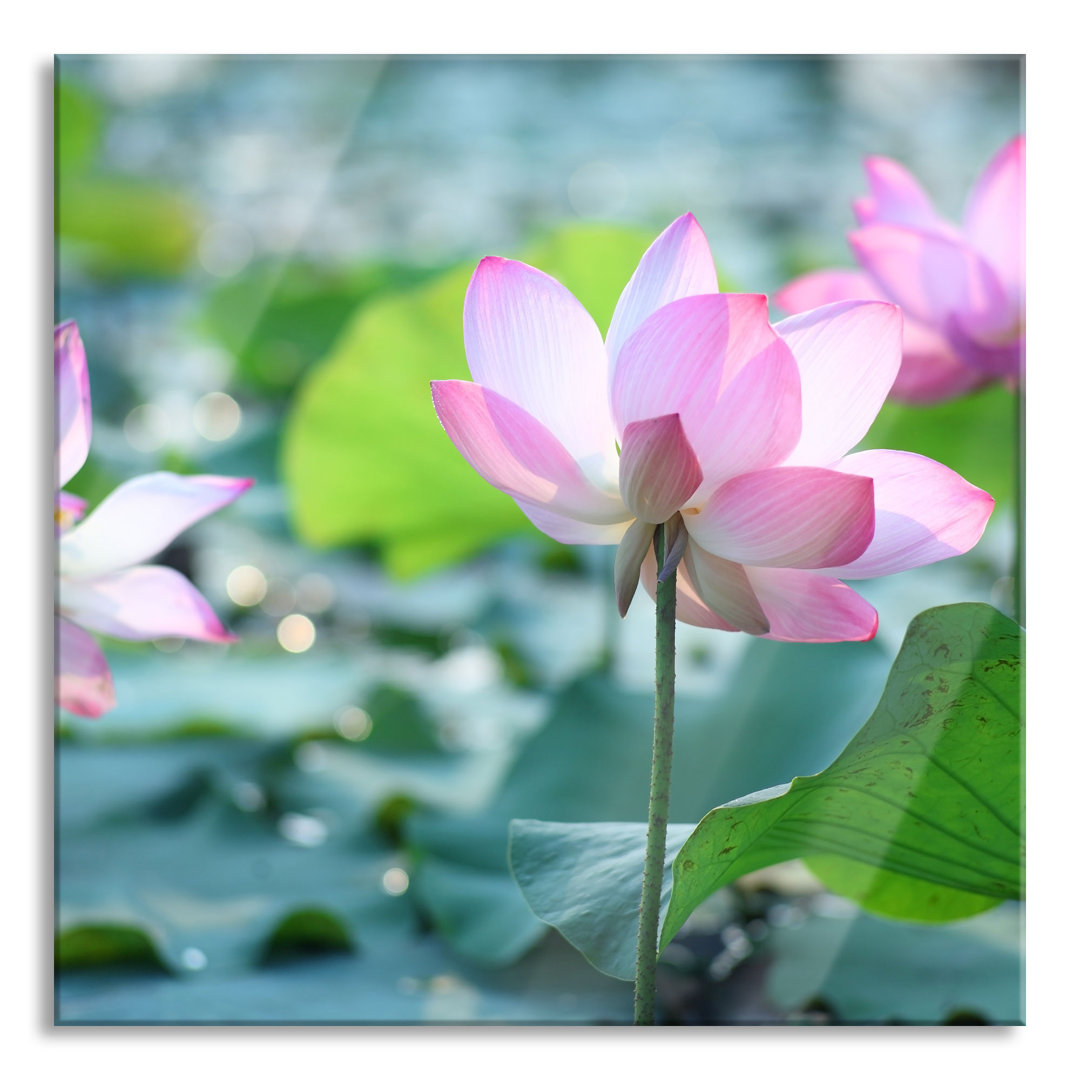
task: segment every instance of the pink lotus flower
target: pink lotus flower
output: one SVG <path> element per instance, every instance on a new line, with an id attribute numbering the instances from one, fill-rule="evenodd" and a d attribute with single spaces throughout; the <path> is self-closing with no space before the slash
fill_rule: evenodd
<path id="1" fill-rule="evenodd" d="M 236 499 L 254 481 L 214 476 L 182 476 L 161 472 L 137 477 L 120 485 L 79 525 L 85 509 L 84 500 L 58 490 L 55 511 L 59 570 L 56 621 L 56 703 L 78 715 L 97 717 L 115 705 L 115 693 L 107 660 L 87 630 L 136 641 L 171 636 L 218 642 L 234 642 L 204 598 L 184 576 L 169 567 L 137 565 L 156 554 L 192 523 Z M 54 347 L 58 489 L 75 475 L 87 458 L 91 429 L 89 381 L 84 348 L 75 322 L 65 322 L 54 330 Z"/>
<path id="2" fill-rule="evenodd" d="M 863 271 L 823 270 L 795 279 L 776 294 L 775 302 L 784 312 L 795 313 L 843 299 L 888 299 L 900 305 L 904 313 L 904 359 L 891 396 L 908 402 L 927 403 L 955 397 L 997 378 L 1012 382 L 1022 375 L 1025 343 L 1025 227 L 1024 223 L 1026 139 L 1019 135 L 998 152 L 976 184 L 967 204 L 962 229 L 939 217 L 920 185 L 901 165 L 885 157 L 870 157 L 865 164 L 872 193 L 855 201 L 854 210 L 860 227 L 848 236 Z"/>
<path id="3" fill-rule="evenodd" d="M 431 384 L 437 415 L 456 447 L 484 479 L 512 497 L 537 528 L 563 543 L 618 544 L 614 585 L 620 612 L 625 614 L 640 578 L 654 596 L 658 568 L 650 545 L 656 526 L 665 522 L 678 537 L 677 617 L 687 623 L 789 641 L 863 640 L 877 632 L 877 613 L 843 581 L 897 572 L 968 551 L 982 534 L 993 499 L 939 463 L 915 454 L 878 450 L 844 455 L 870 428 L 900 364 L 901 316 L 893 304 L 847 300 L 769 325 L 765 296 L 719 294 L 713 257 L 697 221 L 688 214 L 672 224 L 649 248 L 618 302 L 605 343 L 590 316 L 572 295 L 552 277 L 521 263 L 489 256 L 478 265 L 463 305 L 465 348 L 474 382 L 451 380 Z"/>

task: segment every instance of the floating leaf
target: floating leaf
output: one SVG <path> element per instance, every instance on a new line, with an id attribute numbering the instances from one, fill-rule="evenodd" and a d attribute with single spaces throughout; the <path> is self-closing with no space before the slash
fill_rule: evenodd
<path id="1" fill-rule="evenodd" d="M 56 917 L 63 936 L 102 925 L 131 927 L 146 934 L 168 968 L 179 973 L 206 965 L 222 970 L 255 964 L 287 921 L 299 912 L 321 912 L 325 920 L 335 920 L 361 949 L 368 937 L 415 931 L 415 912 L 407 897 L 388 897 L 379 886 L 383 875 L 396 861 L 395 855 L 369 840 L 344 837 L 311 815 L 285 814 L 275 823 L 254 812 L 245 815 L 210 795 L 192 812 L 173 822 L 149 819 L 62 830 L 57 843 L 58 875 L 62 888 Z"/>
<path id="2" fill-rule="evenodd" d="M 181 977 L 134 972 L 65 972 L 57 979 L 56 1022 L 62 1025 L 113 1023 L 443 1024 L 630 1024 L 633 999 L 625 985 L 600 975 L 555 936 L 510 971 L 483 971 L 451 955 L 435 936 L 392 936 L 358 952 L 279 962 L 257 969 L 221 971 L 213 966 Z"/>
<path id="3" fill-rule="evenodd" d="M 773 928 L 767 948 L 772 960 L 766 982 L 766 994 L 785 1012 L 815 1004 L 826 1008 L 839 1023 L 895 1023 L 936 1024 L 962 1022 L 966 1017 L 982 1023 L 1023 1024 L 1023 926 L 1021 905 L 1007 904 L 990 913 L 948 926 L 916 926 L 859 914 L 853 918 L 812 916 L 803 924 Z"/>

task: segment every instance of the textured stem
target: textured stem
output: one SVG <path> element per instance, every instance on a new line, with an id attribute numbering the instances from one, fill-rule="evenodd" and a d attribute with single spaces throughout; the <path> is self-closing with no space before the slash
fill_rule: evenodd
<path id="1" fill-rule="evenodd" d="M 659 916 L 666 848 L 666 836 L 669 810 L 674 718 L 676 571 L 667 580 L 658 582 L 656 600 L 656 680 L 653 749 L 649 799 L 646 850 L 638 928 L 635 979 L 634 1023 L 640 1025 L 655 1024 L 655 993 Z M 668 527 L 659 527 L 655 535 L 657 566 L 663 566 Z"/>

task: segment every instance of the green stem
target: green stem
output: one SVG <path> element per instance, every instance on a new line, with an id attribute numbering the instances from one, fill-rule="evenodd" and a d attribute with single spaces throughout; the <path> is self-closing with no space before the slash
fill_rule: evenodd
<path id="1" fill-rule="evenodd" d="M 638 928 L 635 979 L 634 1023 L 639 1025 L 655 1024 L 655 991 L 660 902 L 663 880 L 670 795 L 674 715 L 676 572 L 666 580 L 658 582 L 656 600 L 656 680 L 653 747 L 645 860 Z M 657 566 L 663 566 L 665 549 L 665 526 L 658 526 L 655 535 Z"/>

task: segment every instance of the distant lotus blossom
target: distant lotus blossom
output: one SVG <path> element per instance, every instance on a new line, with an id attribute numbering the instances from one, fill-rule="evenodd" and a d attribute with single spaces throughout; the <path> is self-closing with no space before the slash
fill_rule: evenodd
<path id="1" fill-rule="evenodd" d="M 848 238 L 863 271 L 823 270 L 798 278 L 776 293 L 775 302 L 784 312 L 795 313 L 844 299 L 887 299 L 900 305 L 904 315 L 903 362 L 891 396 L 914 403 L 928 403 L 958 396 L 997 378 L 1012 382 L 1023 375 L 1025 343 L 1025 227 L 1026 139 L 1020 135 L 1001 149 L 973 187 L 960 229 L 938 215 L 918 182 L 899 163 L 884 157 L 869 157 L 865 163 L 872 194 L 855 200 L 854 209 L 859 226 Z"/>
<path id="2" fill-rule="evenodd" d="M 216 642 L 234 642 L 203 596 L 180 572 L 168 567 L 142 565 L 193 523 L 236 499 L 254 481 L 215 476 L 181 476 L 161 471 L 135 478 L 120 485 L 82 522 L 86 502 L 58 489 L 55 507 L 59 571 L 56 618 L 56 701 L 63 709 L 94 718 L 116 705 L 112 677 L 104 655 L 87 630 L 131 640 L 180 637 Z M 60 324 L 54 331 L 54 364 L 57 444 L 55 465 L 60 489 L 79 471 L 88 454 L 91 430 L 89 380 L 84 347 L 74 321 Z"/>
<path id="3" fill-rule="evenodd" d="M 658 569 L 651 545 L 656 526 L 666 523 L 677 565 L 677 617 L 691 624 L 789 641 L 863 640 L 876 634 L 877 613 L 843 581 L 893 573 L 966 552 L 980 539 L 994 500 L 943 465 L 916 454 L 879 449 L 844 456 L 867 433 L 901 364 L 901 315 L 893 303 L 857 301 L 838 302 L 770 326 L 764 295 L 719 294 L 713 257 L 699 224 L 688 214 L 674 222 L 649 248 L 619 300 L 605 341 L 582 305 L 556 280 L 525 264 L 492 256 L 481 261 L 467 289 L 464 308 L 465 350 L 474 382 L 451 380 L 431 384 L 436 413 L 454 444 L 481 476 L 513 499 L 536 527 L 564 544 L 618 544 L 614 582 L 619 610 L 625 615 L 640 579 L 654 596 Z"/>

